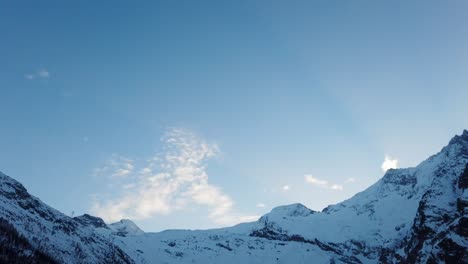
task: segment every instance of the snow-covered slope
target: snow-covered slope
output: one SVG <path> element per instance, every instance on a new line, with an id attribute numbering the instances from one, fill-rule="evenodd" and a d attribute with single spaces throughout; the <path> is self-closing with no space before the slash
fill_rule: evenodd
<path id="1" fill-rule="evenodd" d="M 64 263 L 77 263 L 75 248 L 79 247 L 85 263 L 96 263 L 110 256 L 122 262 L 149 263 L 385 263 L 468 263 L 468 131 L 464 131 L 462 135 L 456 136 L 440 152 L 413 168 L 389 170 L 378 182 L 351 198 L 338 204 L 327 207 L 321 212 L 313 211 L 300 204 L 295 204 L 277 207 L 257 221 L 226 228 L 201 231 L 179 230 L 170 230 L 158 233 L 145 233 L 128 219 L 107 226 L 101 219 L 87 215 L 70 218 L 52 209 L 27 193 L 19 183 L 4 175 L 0 175 L 0 216 L 12 223 L 21 233 L 31 240 L 32 245 L 44 247 L 48 254 L 55 256 Z"/>
<path id="2" fill-rule="evenodd" d="M 116 247 L 110 234 L 111 230 L 98 218 L 87 215 L 75 218 L 71 218 L 48 206 L 35 197 L 29 194 L 25 188 L 19 183 L 6 175 L 0 173 L 0 217 L 9 222 L 16 230 L 20 234 L 26 237 L 32 246 L 51 256 L 60 263 L 133 263 L 132 259 L 125 254 L 120 248 Z"/>

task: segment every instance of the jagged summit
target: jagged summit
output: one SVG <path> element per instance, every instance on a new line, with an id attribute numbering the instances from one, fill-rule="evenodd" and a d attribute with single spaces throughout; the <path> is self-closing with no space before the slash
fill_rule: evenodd
<path id="1" fill-rule="evenodd" d="M 0 182 L 2 183 L 2 187 L 5 185 L 11 186 L 14 185 L 16 189 L 21 190 L 27 191 L 26 190 L 26 189 L 21 183 L 10 177 L 0 171 Z"/>
<path id="2" fill-rule="evenodd" d="M 449 145 L 454 143 L 463 142 L 468 143 L 468 130 L 464 129 L 461 135 L 456 135 L 450 140 Z"/>

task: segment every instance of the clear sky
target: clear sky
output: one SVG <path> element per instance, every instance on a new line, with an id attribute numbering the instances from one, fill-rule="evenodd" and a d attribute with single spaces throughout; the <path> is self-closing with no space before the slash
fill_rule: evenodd
<path id="1" fill-rule="evenodd" d="M 110 222 L 124 217 L 132 219 L 147 232 L 173 228 L 204 228 L 224 226 L 253 219 L 278 205 L 300 202 L 315 210 L 350 197 L 378 180 L 384 173 L 382 167 L 401 167 L 414 166 L 444 146 L 452 136 L 468 126 L 468 1 L 137 1 L 47 1 L 1 1 L 0 8 L 0 170 L 23 183 L 30 192 L 66 214 L 93 213 Z"/>

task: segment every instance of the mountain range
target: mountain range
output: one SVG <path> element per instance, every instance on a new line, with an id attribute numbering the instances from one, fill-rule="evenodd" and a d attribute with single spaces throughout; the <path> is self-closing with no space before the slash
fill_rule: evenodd
<path id="1" fill-rule="evenodd" d="M 54 209 L 29 193 L 22 184 L 0 172 L 0 263 L 201 263 L 468 263 L 468 130 L 452 138 L 447 146 L 415 167 L 388 170 L 383 177 L 367 189 L 340 203 L 328 206 L 320 212 L 312 210 L 299 203 L 277 207 L 254 222 L 240 224 L 232 227 L 207 230 L 169 230 L 157 233 L 143 232 L 133 221 L 125 219 L 113 224 L 106 224 L 102 219 L 87 214 L 75 217 L 70 217 Z"/>

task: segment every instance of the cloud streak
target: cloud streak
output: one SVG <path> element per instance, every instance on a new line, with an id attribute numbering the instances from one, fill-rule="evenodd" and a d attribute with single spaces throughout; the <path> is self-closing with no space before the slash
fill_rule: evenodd
<path id="1" fill-rule="evenodd" d="M 37 76 L 41 78 L 49 78 L 50 76 L 49 70 L 48 72 L 46 69 L 42 69 L 37 72 Z"/>
<path id="2" fill-rule="evenodd" d="M 340 184 L 330 183 L 328 181 L 324 180 L 314 177 L 311 175 L 305 175 L 304 178 L 305 182 L 310 184 L 313 185 L 321 187 L 327 189 L 335 190 L 339 190 L 339 191 L 343 190 L 343 185 Z"/>
<path id="3" fill-rule="evenodd" d="M 347 183 L 353 183 L 357 180 L 353 177 L 349 178 L 344 182 Z"/>
<path id="4" fill-rule="evenodd" d="M 126 176 L 128 176 L 134 172 L 134 161 L 128 158 L 114 154 L 110 160 L 108 161 L 106 165 L 100 168 L 96 168 L 94 171 L 94 175 L 97 176 L 105 176 L 107 175 L 111 177 L 118 177 L 122 178 Z"/>
<path id="5" fill-rule="evenodd" d="M 44 69 L 41 69 L 34 73 L 29 73 L 24 75 L 24 78 L 28 80 L 32 80 L 38 78 L 42 79 L 46 79 L 50 78 L 50 72 L 48 70 Z"/>
<path id="6" fill-rule="evenodd" d="M 133 160 L 122 158 L 114 163 L 110 162 L 111 170 L 106 169 L 109 179 L 121 181 L 117 186 L 116 190 L 119 195 L 112 198 L 95 200 L 90 211 L 109 222 L 116 221 L 124 218 L 137 219 L 146 219 L 158 215 L 166 215 L 178 210 L 183 210 L 197 205 L 207 207 L 209 211 L 209 219 L 214 223 L 220 225 L 229 225 L 244 221 L 256 220 L 259 216 L 248 216 L 240 214 L 234 210 L 234 202 L 231 197 L 224 193 L 222 189 L 209 183 L 209 179 L 206 169 L 208 160 L 219 154 L 218 146 L 204 141 L 191 132 L 183 129 L 169 129 L 161 140 L 164 146 L 163 152 L 147 160 L 143 167 L 136 166 Z"/>

